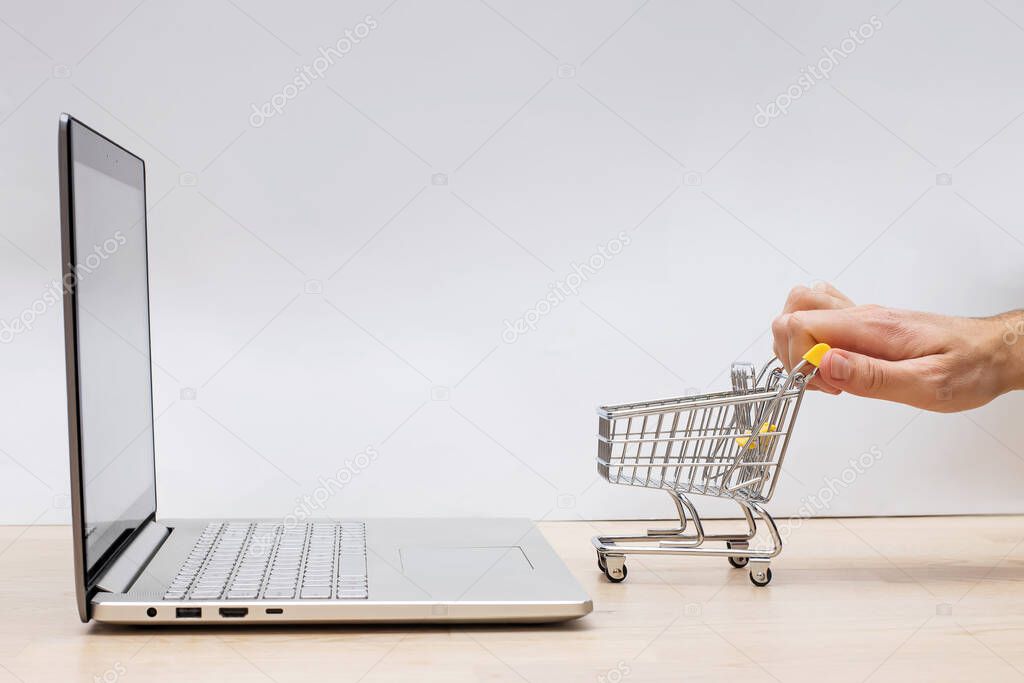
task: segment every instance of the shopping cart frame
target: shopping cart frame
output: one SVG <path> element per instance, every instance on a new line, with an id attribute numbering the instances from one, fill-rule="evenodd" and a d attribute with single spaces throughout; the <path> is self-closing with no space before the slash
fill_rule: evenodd
<path id="1" fill-rule="evenodd" d="M 621 582 L 627 577 L 626 555 L 724 556 L 735 569 L 749 566 L 749 578 L 755 586 L 765 586 L 772 580 L 771 561 L 782 551 L 782 540 L 776 522 L 763 505 L 773 497 L 806 388 L 830 347 L 819 343 L 787 374 L 774 357 L 744 383 L 733 366 L 733 391 L 598 408 L 599 432 L 598 472 L 609 482 L 665 491 L 673 500 L 680 524 L 672 528 L 649 528 L 644 535 L 603 535 L 592 538 L 599 568 L 611 582 Z M 740 508 L 746 528 L 741 532 L 709 534 L 692 499 L 693 494 L 730 499 Z M 758 532 L 758 518 L 764 525 L 771 543 L 766 547 L 749 547 Z M 710 445 L 703 456 L 696 450 L 687 460 L 688 441 Z M 625 435 L 616 438 L 614 422 L 628 419 Z M 667 414 L 673 417 L 668 437 L 662 437 L 662 423 Z M 717 408 L 718 426 L 707 427 L 707 417 Z M 646 424 L 652 415 L 658 418 L 653 438 Z M 693 417 L 701 413 L 705 416 L 700 429 L 694 430 Z M 638 433 L 631 430 L 634 417 L 644 420 Z M 760 406 L 756 421 L 749 420 L 751 406 Z M 655 458 L 660 443 L 668 444 L 661 460 Z M 690 415 L 690 421 L 681 429 L 678 424 L 681 414 Z M 682 443 L 677 458 L 670 457 L 674 443 Z M 650 444 L 650 455 L 642 462 L 643 444 Z M 691 472 L 689 479 L 680 483 L 680 472 L 685 469 Z M 628 458 L 628 445 L 636 446 L 636 457 Z M 675 469 L 675 477 L 669 482 L 668 471 Z M 616 457 L 615 446 L 622 446 Z"/>

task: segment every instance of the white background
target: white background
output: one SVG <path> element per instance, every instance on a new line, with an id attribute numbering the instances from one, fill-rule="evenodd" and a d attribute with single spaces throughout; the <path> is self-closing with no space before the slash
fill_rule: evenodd
<path id="1" fill-rule="evenodd" d="M 335 515 L 525 515 L 537 518 L 665 516 L 672 510 L 662 494 L 612 488 L 594 472 L 596 404 L 724 388 L 731 361 L 769 356 L 768 327 L 791 285 L 828 278 L 857 300 L 979 316 L 1024 305 L 1024 169 L 1024 7 L 1011 2 L 638 2 L 472 0 L 278 3 L 267 1 L 17 3 L 7 0 L 0 13 L 0 320 L 18 317 L 60 273 L 56 139 L 58 112 L 68 111 L 147 158 L 160 513 L 167 515 L 282 515 L 356 453 L 371 446 L 380 456 L 325 505 Z M 883 456 L 816 514 L 870 514 L 1024 511 L 1024 396 L 1011 396 L 965 415 L 933 415 L 901 406 L 809 395 L 772 511 L 792 515 L 858 455 L 876 447 Z M 0 523 L 67 520 L 67 456 L 61 311 L 57 306 L 0 351 Z M 631 244 L 514 344 L 502 341 L 502 330 L 622 230 Z M 755 127 L 753 113 L 875 14 L 884 25 L 767 127 Z M 261 127 L 252 127 L 249 114 L 369 14 L 378 27 Z"/>

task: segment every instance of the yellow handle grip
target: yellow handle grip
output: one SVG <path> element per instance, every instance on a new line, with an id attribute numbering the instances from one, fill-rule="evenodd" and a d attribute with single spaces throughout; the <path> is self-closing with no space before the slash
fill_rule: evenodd
<path id="1" fill-rule="evenodd" d="M 752 432 L 748 431 L 746 436 L 736 437 L 735 440 L 738 445 L 742 448 L 747 447 Z M 760 435 L 769 432 L 774 432 L 778 429 L 777 425 L 765 423 L 759 430 Z M 756 442 L 750 444 L 751 449 L 755 446 Z"/>
<path id="2" fill-rule="evenodd" d="M 822 343 L 818 343 L 805 353 L 802 358 L 816 367 L 819 367 L 825 355 L 831 348 L 828 344 Z"/>

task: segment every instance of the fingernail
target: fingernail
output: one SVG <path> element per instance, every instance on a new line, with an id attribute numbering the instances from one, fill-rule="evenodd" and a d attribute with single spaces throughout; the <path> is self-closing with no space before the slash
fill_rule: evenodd
<path id="1" fill-rule="evenodd" d="M 849 379 L 851 374 L 851 366 L 848 359 L 837 353 L 831 351 L 830 356 L 829 376 L 837 380 L 844 381 Z"/>
<path id="2" fill-rule="evenodd" d="M 827 291 L 827 284 L 823 281 L 818 280 L 813 283 L 812 288 L 814 291 L 823 292 Z"/>

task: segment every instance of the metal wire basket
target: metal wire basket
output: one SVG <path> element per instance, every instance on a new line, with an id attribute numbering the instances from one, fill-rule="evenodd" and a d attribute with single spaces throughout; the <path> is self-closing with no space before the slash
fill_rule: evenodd
<path id="1" fill-rule="evenodd" d="M 643 536 L 600 536 L 593 538 L 600 568 L 613 583 L 626 579 L 625 554 L 724 555 L 737 568 L 750 564 L 750 580 L 760 587 L 771 582 L 770 559 L 780 554 L 782 543 L 775 522 L 761 504 L 769 501 L 774 493 L 805 390 L 829 347 L 820 343 L 805 354 L 802 362 L 787 374 L 777 359 L 770 360 L 757 374 L 752 363 L 735 363 L 732 368 L 732 391 L 602 407 L 598 410 L 599 420 L 598 472 L 612 484 L 667 490 L 674 502 L 681 522 L 677 529 L 651 529 Z M 744 533 L 707 535 L 690 494 L 732 499 L 739 506 L 748 525 Z M 751 549 L 749 545 L 757 531 L 755 516 L 763 519 L 773 543 L 770 548 Z M 703 547 L 707 541 L 724 542 L 724 547 Z M 688 523 L 693 523 L 694 533 L 686 534 Z"/>

